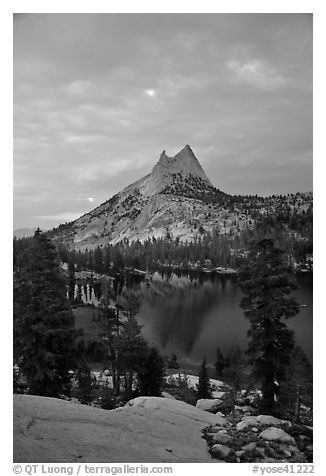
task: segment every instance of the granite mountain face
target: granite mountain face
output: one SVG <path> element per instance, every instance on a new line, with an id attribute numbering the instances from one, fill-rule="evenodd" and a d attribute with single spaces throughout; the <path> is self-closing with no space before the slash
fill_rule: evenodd
<path id="1" fill-rule="evenodd" d="M 254 218 L 243 205 L 243 200 L 238 205 L 235 197 L 227 194 L 214 187 L 206 175 L 190 146 L 186 145 L 183 149 L 174 156 L 169 158 L 163 150 L 151 173 L 133 183 L 93 210 L 72 222 L 62 225 L 50 232 L 53 238 L 64 243 L 69 247 L 78 250 L 90 249 L 108 244 L 115 244 L 126 239 L 130 241 L 139 240 L 143 242 L 148 239 L 166 237 L 177 238 L 183 242 L 190 242 L 207 232 L 212 233 L 216 232 L 225 234 L 230 233 L 236 234 L 247 228 L 254 226 Z M 267 208 L 264 199 L 261 205 Z"/>

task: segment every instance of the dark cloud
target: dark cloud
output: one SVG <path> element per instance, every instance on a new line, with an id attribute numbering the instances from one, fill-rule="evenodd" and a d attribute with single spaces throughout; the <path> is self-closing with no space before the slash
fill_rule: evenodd
<path id="1" fill-rule="evenodd" d="M 173 155 L 188 142 L 192 146 L 212 182 L 218 187 L 230 193 L 283 193 L 312 190 L 312 15 L 298 14 L 29 14 L 14 16 L 14 137 L 15 227 L 44 225 L 52 226 L 91 209 L 125 186 L 149 172 L 157 160 L 162 149 Z"/>

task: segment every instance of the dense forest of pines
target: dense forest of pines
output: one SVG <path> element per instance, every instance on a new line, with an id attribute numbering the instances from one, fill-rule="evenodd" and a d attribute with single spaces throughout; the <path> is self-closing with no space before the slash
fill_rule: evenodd
<path id="1" fill-rule="evenodd" d="M 132 267 L 143 270 L 156 268 L 161 265 L 176 266 L 187 268 L 195 263 L 206 267 L 208 259 L 213 267 L 222 266 L 236 269 L 246 262 L 247 253 L 251 243 L 267 236 L 287 255 L 288 263 L 295 268 L 311 269 L 311 258 L 313 250 L 312 235 L 312 210 L 310 207 L 304 214 L 285 209 L 274 214 L 259 215 L 256 220 L 254 228 L 241 231 L 237 234 L 212 234 L 204 233 L 191 243 L 183 242 L 168 235 L 164 238 L 130 242 L 126 239 L 115 245 L 109 244 L 103 247 L 81 251 L 70 250 L 63 244 L 58 241 L 57 244 L 60 258 L 64 262 L 72 262 L 80 269 L 88 269 L 98 273 L 108 273 L 112 270 L 118 270 L 125 266 Z"/>
<path id="2" fill-rule="evenodd" d="M 97 272 L 108 272 L 109 263 L 139 268 L 144 270 L 163 265 L 178 266 L 186 268 L 195 263 L 205 266 L 205 260 L 210 260 L 212 265 L 237 268 L 244 263 L 251 243 L 268 237 L 287 254 L 288 261 L 294 268 L 311 269 L 313 245 L 313 218 L 312 193 L 302 194 L 300 193 L 266 197 L 226 194 L 204 182 L 198 185 L 198 178 L 180 182 L 176 181 L 163 192 L 168 194 L 193 198 L 207 204 L 207 214 L 208 220 L 213 207 L 221 209 L 221 221 L 217 222 L 213 232 L 208 232 L 199 222 L 192 225 L 198 232 L 193 242 L 183 242 L 178 238 L 173 237 L 167 229 L 166 238 L 153 238 L 142 242 L 138 241 L 129 242 L 127 238 L 115 245 L 101 243 L 101 249 L 94 250 L 94 246 L 82 251 L 73 252 L 74 222 L 64 224 L 46 233 L 57 242 L 61 259 L 66 262 L 71 259 L 81 268 L 87 268 Z M 106 203 L 109 211 L 114 206 L 117 196 L 115 196 L 90 213 L 92 215 Z M 223 222 L 223 215 L 232 221 L 228 224 Z"/>

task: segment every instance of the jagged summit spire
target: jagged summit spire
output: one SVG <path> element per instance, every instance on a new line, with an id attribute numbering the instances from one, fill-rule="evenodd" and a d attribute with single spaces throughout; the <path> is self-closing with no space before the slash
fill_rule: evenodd
<path id="1" fill-rule="evenodd" d="M 158 160 L 165 159 L 177 159 L 181 157 L 185 157 L 194 158 L 197 160 L 195 155 L 190 145 L 186 144 L 184 147 L 173 156 L 169 156 L 167 155 L 165 150 L 164 149 L 160 155 L 160 159 Z"/>
<path id="2" fill-rule="evenodd" d="M 195 155 L 193 151 L 190 146 L 191 145 L 186 144 L 184 148 L 179 151 L 175 156 L 175 158 L 184 157 L 193 158 L 196 160 L 197 160 Z"/>
<path id="3" fill-rule="evenodd" d="M 179 151 L 175 156 L 171 157 L 166 154 L 165 149 L 160 155 L 159 161 L 154 167 L 143 188 L 142 191 L 145 195 L 153 195 L 162 191 L 166 186 L 172 184 L 176 175 L 185 178 L 189 176 L 200 178 L 209 184 L 211 184 L 190 146 L 187 144 L 184 148 Z"/>

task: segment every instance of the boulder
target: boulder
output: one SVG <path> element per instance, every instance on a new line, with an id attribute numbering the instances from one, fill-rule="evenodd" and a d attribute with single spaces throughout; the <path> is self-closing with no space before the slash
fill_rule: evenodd
<path id="1" fill-rule="evenodd" d="M 196 408 L 198 408 L 202 410 L 208 411 L 212 413 L 217 413 L 218 409 L 218 408 L 223 402 L 222 400 L 218 399 L 199 399 L 196 404 Z"/>
<path id="2" fill-rule="evenodd" d="M 227 446 L 222 444 L 214 444 L 211 448 L 211 452 L 212 456 L 224 459 L 231 453 L 231 449 Z"/>
<path id="3" fill-rule="evenodd" d="M 207 450 L 207 443 L 201 437 L 201 431 L 208 426 L 216 423 L 217 417 L 213 414 L 197 409 L 193 406 L 177 400 L 158 397 L 139 397 L 130 404 L 109 411 L 94 407 L 74 403 L 61 399 L 19 394 L 14 394 L 14 463 L 45 462 L 52 461 L 64 463 L 73 463 L 80 455 L 84 463 L 100 462 L 113 463 L 118 461 L 131 462 L 156 462 L 160 461 L 184 463 L 206 462 L 212 464 L 212 459 Z M 35 422 L 32 426 L 31 421 Z"/>
<path id="4" fill-rule="evenodd" d="M 271 427 L 264 430 L 264 431 L 260 433 L 259 438 L 261 438 L 265 440 L 274 441 L 278 441 L 283 443 L 287 443 L 291 445 L 295 445 L 295 441 L 294 438 L 283 430 L 279 428 L 273 427 Z"/>

